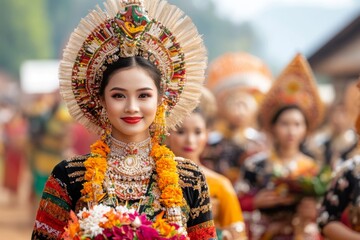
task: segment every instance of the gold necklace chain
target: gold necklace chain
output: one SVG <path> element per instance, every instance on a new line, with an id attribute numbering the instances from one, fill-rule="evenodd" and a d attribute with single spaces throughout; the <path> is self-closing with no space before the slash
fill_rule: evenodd
<path id="1" fill-rule="evenodd" d="M 138 143 L 125 143 L 115 139 L 116 138 L 111 137 L 110 142 L 110 153 L 108 157 L 108 167 L 106 175 L 106 180 L 109 184 L 107 185 L 113 186 L 107 191 L 116 194 L 120 199 L 127 200 L 132 200 L 141 199 L 146 193 L 149 182 L 155 166 L 155 162 L 150 156 L 151 143 L 150 138 Z"/>

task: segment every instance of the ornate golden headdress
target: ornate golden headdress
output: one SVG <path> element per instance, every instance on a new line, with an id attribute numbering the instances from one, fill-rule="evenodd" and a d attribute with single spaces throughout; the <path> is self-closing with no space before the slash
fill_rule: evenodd
<path id="1" fill-rule="evenodd" d="M 262 60 L 250 54 L 243 52 L 238 52 L 236 53 L 227 53 L 214 60 L 209 67 L 208 72 L 208 76 L 206 82 L 206 86 L 214 92 L 217 97 L 222 96 L 224 92 L 231 91 L 245 90 L 253 94 L 260 93 L 265 94 L 269 89 L 272 83 L 272 74 Z"/>
<path id="2" fill-rule="evenodd" d="M 259 111 L 259 118 L 265 130 L 271 130 L 271 122 L 276 113 L 285 106 L 294 105 L 298 106 L 304 113 L 308 123 L 308 130 L 313 131 L 321 122 L 323 118 L 324 107 L 319 94 L 317 88 L 311 69 L 306 59 L 301 54 L 297 54 L 289 64 L 283 71 L 273 85 L 265 97 Z"/>
<path id="3" fill-rule="evenodd" d="M 175 127 L 184 116 L 195 108 L 200 96 L 200 87 L 204 79 L 204 75 L 207 62 L 206 51 L 202 40 L 190 18 L 184 15 L 181 10 L 163 0 L 107 0 L 104 11 L 98 6 L 83 19 L 72 34 L 63 55 L 60 67 L 60 91 L 68 106 L 70 114 L 78 121 L 91 130 L 100 133 L 103 125 L 101 116 L 102 108 L 99 97 L 99 88 L 107 66 L 122 57 L 141 56 L 150 61 L 162 72 L 162 78 L 163 102 L 166 107 L 166 124 L 169 129 Z"/>

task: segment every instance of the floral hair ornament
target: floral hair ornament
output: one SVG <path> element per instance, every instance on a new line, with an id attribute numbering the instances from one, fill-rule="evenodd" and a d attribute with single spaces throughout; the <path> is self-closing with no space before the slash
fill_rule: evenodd
<path id="1" fill-rule="evenodd" d="M 303 111 L 308 123 L 308 131 L 313 131 L 321 122 L 323 118 L 324 108 L 310 67 L 306 59 L 301 54 L 297 54 L 280 75 L 267 94 L 260 108 L 261 122 L 265 130 L 270 131 L 271 129 L 271 122 L 276 113 L 283 107 L 291 105 L 296 105 Z"/>
<path id="2" fill-rule="evenodd" d="M 166 107 L 166 128 L 173 128 L 189 113 L 196 107 L 198 100 L 207 62 L 206 50 L 202 39 L 192 21 L 179 9 L 163 0 L 108 0 L 104 5 L 106 10 L 102 10 L 99 6 L 85 17 L 74 31 L 64 51 L 63 58 L 60 65 L 60 91 L 69 109 L 70 114 L 79 122 L 92 131 L 101 134 L 103 125 L 101 116 L 102 108 L 99 97 L 99 90 L 104 72 L 109 65 L 121 58 L 135 56 L 140 56 L 152 62 L 160 71 L 162 75 L 162 101 Z"/>

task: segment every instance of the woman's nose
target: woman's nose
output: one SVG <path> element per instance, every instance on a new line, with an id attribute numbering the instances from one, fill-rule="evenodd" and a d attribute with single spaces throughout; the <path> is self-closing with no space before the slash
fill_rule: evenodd
<path id="1" fill-rule="evenodd" d="M 194 144 L 195 140 L 195 138 L 194 134 L 188 134 L 187 137 L 187 142 L 191 144 Z"/>
<path id="2" fill-rule="evenodd" d="M 127 113 L 134 113 L 139 112 L 139 106 L 136 100 L 137 99 L 128 98 L 128 100 L 126 104 L 125 111 Z"/>

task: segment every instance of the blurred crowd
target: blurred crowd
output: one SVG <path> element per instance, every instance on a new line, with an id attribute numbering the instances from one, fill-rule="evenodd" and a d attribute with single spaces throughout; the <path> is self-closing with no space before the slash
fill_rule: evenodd
<path id="1" fill-rule="evenodd" d="M 30 203 L 35 210 L 42 193 L 44 185 L 54 166 L 62 160 L 78 154 L 85 154 L 89 152 L 89 147 L 96 137 L 90 133 L 81 125 L 74 122 L 61 100 L 60 94 L 57 90 L 53 92 L 32 94 L 28 94 L 21 91 L 13 81 L 4 78 L 0 80 L 4 85 L 3 92 L 0 98 L 0 147 L 2 194 L 2 204 L 16 205 L 20 203 Z M 25 195 L 20 191 L 26 191 Z M 15 91 L 10 90 L 15 87 Z"/>
<path id="2" fill-rule="evenodd" d="M 298 54 L 278 78 L 274 78 L 268 67 L 260 59 L 245 52 L 224 54 L 210 64 L 207 75 L 206 90 L 200 105 L 206 124 L 208 134 L 206 148 L 201 152 L 200 162 L 205 168 L 223 176 L 231 183 L 231 192 L 235 194 L 236 202 L 232 204 L 239 204 L 249 239 L 321 239 L 320 229 L 316 223 L 319 213 L 320 206 L 331 178 L 342 164 L 358 154 L 358 136 L 354 128 L 358 112 L 358 93 L 356 82 L 350 84 L 344 98 L 325 104 L 321 101 L 310 69 L 304 59 Z M 26 94 L 14 85 L 14 81 L 2 77 L 1 81 L 3 92 L 0 96 L 0 158 L 3 198 L 1 204 L 8 205 L 15 205 L 20 202 L 28 202 L 36 208 L 46 180 L 54 166 L 62 160 L 77 155 L 87 154 L 96 136 L 90 133 L 81 125 L 72 120 L 57 91 L 48 93 Z M 231 214 L 223 211 L 233 211 L 234 205 L 227 210 L 221 209 L 219 201 L 231 201 L 220 194 L 211 195 L 220 239 L 236 239 L 224 231 L 231 226 Z M 24 175 L 29 173 L 32 181 L 23 181 Z M 24 183 L 27 187 L 27 195 L 22 193 Z M 352 225 L 344 215 L 343 222 Z M 299 85 L 291 85 L 294 78 Z M 211 190 L 216 188 L 211 186 L 216 183 L 208 183 Z"/>

